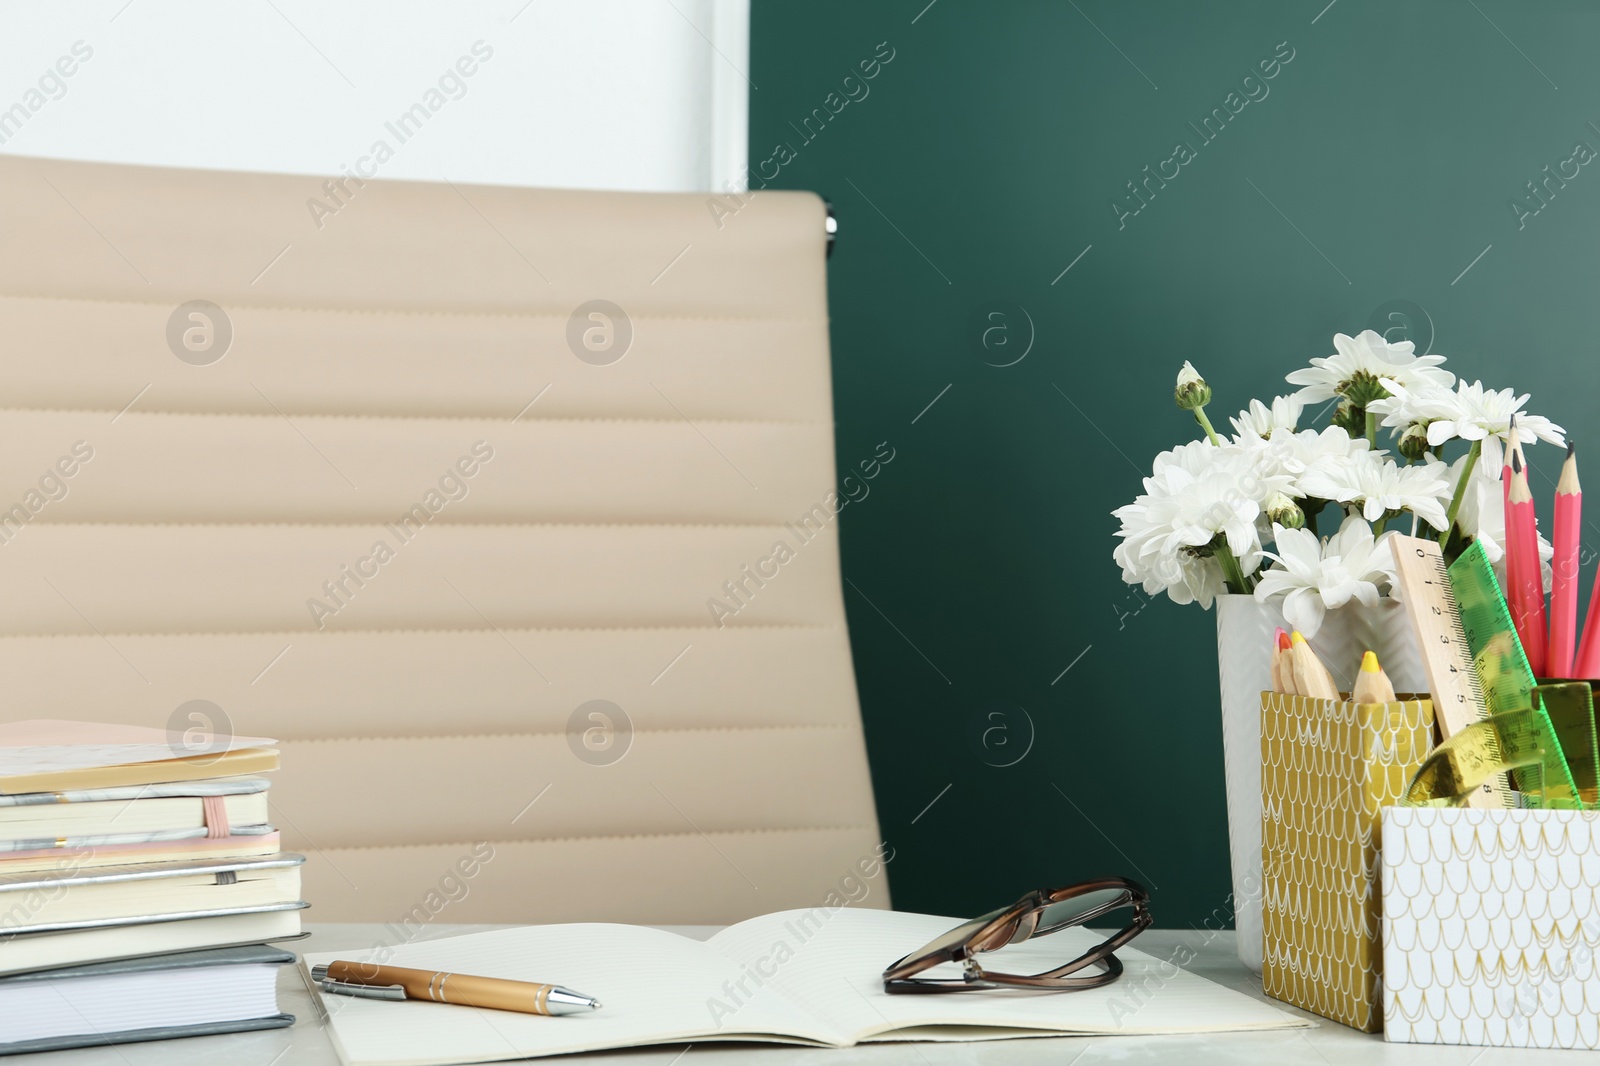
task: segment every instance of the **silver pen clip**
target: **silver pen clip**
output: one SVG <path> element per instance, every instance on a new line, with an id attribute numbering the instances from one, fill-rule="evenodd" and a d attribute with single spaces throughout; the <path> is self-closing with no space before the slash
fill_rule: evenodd
<path id="1" fill-rule="evenodd" d="M 312 967 L 311 976 L 320 989 L 326 992 L 364 998 L 402 1001 L 408 999 L 402 985 L 369 985 L 332 979 L 327 976 L 328 967 L 324 964 Z"/>

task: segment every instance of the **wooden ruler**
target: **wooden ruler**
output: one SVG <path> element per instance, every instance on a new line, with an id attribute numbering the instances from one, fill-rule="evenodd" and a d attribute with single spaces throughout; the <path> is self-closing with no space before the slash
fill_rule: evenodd
<path id="1" fill-rule="evenodd" d="M 1460 612 L 1440 546 L 1435 541 L 1394 534 L 1391 543 L 1402 595 L 1428 673 L 1436 720 L 1443 740 L 1490 716 L 1487 695 L 1475 666 Z M 1496 774 L 1468 799 L 1468 806 L 1483 808 L 1514 807 L 1517 803 L 1503 774 Z"/>

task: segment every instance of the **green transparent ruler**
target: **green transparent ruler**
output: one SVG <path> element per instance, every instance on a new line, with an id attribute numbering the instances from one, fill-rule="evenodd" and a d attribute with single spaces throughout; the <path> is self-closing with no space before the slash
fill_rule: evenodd
<path id="1" fill-rule="evenodd" d="M 1462 628 L 1484 691 L 1490 719 L 1504 719 L 1505 729 L 1496 730 L 1502 765 L 1511 769 L 1524 806 L 1581 809 L 1579 794 L 1547 711 L 1535 695 L 1536 682 L 1514 629 L 1508 607 L 1480 542 L 1474 542 L 1448 569 L 1449 583 L 1460 612 Z"/>
<path id="2" fill-rule="evenodd" d="M 1407 787 L 1403 800 L 1406 806 L 1459 806 L 1486 785 L 1499 781 L 1508 769 L 1528 784 L 1542 784 L 1546 754 L 1534 708 L 1528 708 L 1491 716 L 1467 725 L 1432 750 Z"/>
<path id="3" fill-rule="evenodd" d="M 1587 682 L 1546 682 L 1535 689 L 1539 703 L 1548 715 L 1571 773 L 1584 809 L 1600 808 L 1600 747 L 1597 743 L 1595 716 L 1591 685 Z"/>

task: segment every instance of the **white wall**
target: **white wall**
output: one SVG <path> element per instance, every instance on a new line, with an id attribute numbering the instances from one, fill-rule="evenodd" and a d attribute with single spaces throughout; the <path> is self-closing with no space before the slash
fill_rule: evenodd
<path id="1" fill-rule="evenodd" d="M 587 188 L 689 191 L 719 189 L 742 173 L 746 150 L 749 0 L 131 0 L 11 3 L 0 8 L 0 153 L 192 167 L 330 174 L 364 163 L 381 177 Z M 417 103 L 430 110 L 415 130 L 387 128 Z M 393 156 L 380 164 L 372 151 L 381 140 Z"/>

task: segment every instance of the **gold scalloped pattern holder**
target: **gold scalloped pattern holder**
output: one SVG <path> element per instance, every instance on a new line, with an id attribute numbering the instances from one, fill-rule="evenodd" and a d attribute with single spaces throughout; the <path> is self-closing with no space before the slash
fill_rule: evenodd
<path id="1" fill-rule="evenodd" d="M 1432 746 L 1433 706 L 1428 699 L 1409 698 L 1389 704 L 1364 704 L 1262 692 L 1262 747 L 1264 991 L 1274 998 L 1368 1033 L 1382 1026 L 1379 868 L 1380 809 L 1396 803 Z"/>
<path id="2" fill-rule="evenodd" d="M 1385 1039 L 1389 1041 L 1483 1046 L 1600 1049 L 1600 816 L 1592 811 L 1515 809 L 1394 808 L 1383 813 L 1383 930 Z"/>

